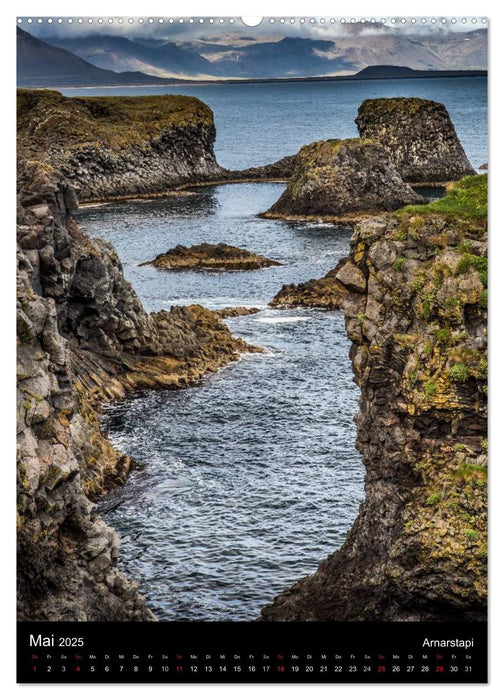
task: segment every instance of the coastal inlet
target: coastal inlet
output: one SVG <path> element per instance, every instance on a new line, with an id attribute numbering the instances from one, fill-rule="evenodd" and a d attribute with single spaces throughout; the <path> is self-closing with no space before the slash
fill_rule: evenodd
<path id="1" fill-rule="evenodd" d="M 315 220 L 309 223 L 259 219 L 256 215 L 269 209 L 285 188 L 280 184 L 242 185 L 198 188 L 197 193 L 157 200 L 124 202 L 82 210 L 77 216 L 85 231 L 113 242 L 129 278 L 149 311 L 197 302 L 214 309 L 235 306 L 263 307 L 259 314 L 227 321 L 234 332 L 270 352 L 243 358 L 197 386 L 178 392 L 138 395 L 107 408 L 103 421 L 115 445 L 147 466 L 101 504 L 106 519 L 122 535 L 120 566 L 137 581 L 158 619 L 243 620 L 256 619 L 262 606 L 288 586 L 317 569 L 322 560 L 340 547 L 363 499 L 363 466 L 354 446 L 358 392 L 352 381 L 342 311 L 274 310 L 266 306 L 283 286 L 323 277 L 349 250 L 350 231 Z M 250 109 L 250 94 L 242 86 L 193 88 L 214 110 L 218 129 L 217 156 L 227 168 L 259 165 L 296 152 L 300 146 L 318 139 L 356 136 L 354 120 L 359 104 L 370 95 L 369 85 L 337 88 L 314 84 L 300 91 L 293 85 L 256 88 L 273 99 L 262 99 L 257 113 Z M 462 81 L 394 81 L 373 83 L 374 97 L 416 95 L 445 102 L 463 145 L 474 168 L 486 160 L 484 125 L 484 80 Z M 244 272 L 175 272 L 139 265 L 179 245 L 217 244 L 223 242 L 275 260 L 282 266 Z M 247 115 L 250 142 L 243 142 L 243 123 L 233 115 Z M 286 92 L 293 97 L 286 109 Z M 296 123 L 310 132 L 301 134 Z"/>
<path id="2" fill-rule="evenodd" d="M 112 492 L 101 504 L 105 519 L 121 534 L 120 566 L 137 581 L 158 619 L 251 620 L 258 616 L 262 606 L 289 584 L 314 571 L 320 562 L 342 544 L 362 502 L 364 467 L 354 446 L 358 391 L 352 378 L 342 311 L 270 309 L 267 304 L 284 284 L 321 276 L 347 253 L 351 231 L 326 224 L 270 221 L 254 217 L 277 199 L 284 187 L 278 183 L 212 186 L 185 197 L 119 203 L 82 209 L 77 218 L 84 231 L 110 240 L 119 252 L 126 274 L 149 311 L 194 302 L 213 308 L 252 306 L 262 308 L 258 314 L 227 320 L 232 332 L 266 349 L 266 353 L 247 355 L 196 386 L 176 392 L 145 392 L 105 407 L 103 423 L 114 445 L 147 465 L 144 471 L 133 474 L 124 488 Z M 235 272 L 169 271 L 138 264 L 176 246 L 226 241 L 287 264 L 263 269 Z"/>

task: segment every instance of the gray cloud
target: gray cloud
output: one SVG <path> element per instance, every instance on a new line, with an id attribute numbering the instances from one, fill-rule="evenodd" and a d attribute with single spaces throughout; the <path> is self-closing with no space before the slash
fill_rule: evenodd
<path id="1" fill-rule="evenodd" d="M 451 23 L 451 16 L 444 24 L 439 16 L 434 24 L 429 19 L 423 24 L 419 16 L 414 23 L 408 17 L 406 23 L 401 23 L 401 18 L 387 18 L 385 23 L 381 22 L 382 17 L 378 16 L 362 25 L 359 21 L 352 22 L 350 17 L 343 23 L 338 19 L 332 23 L 328 17 L 323 22 L 319 17 L 313 24 L 307 16 L 303 24 L 297 19 L 293 24 L 288 16 L 283 24 L 277 17 L 273 24 L 267 17 L 256 27 L 247 27 L 239 17 L 225 19 L 224 23 L 220 23 L 217 17 L 212 24 L 207 16 L 202 23 L 199 18 L 185 18 L 182 24 L 177 17 L 171 23 L 167 17 L 161 23 L 156 16 L 151 23 L 146 17 L 143 22 L 139 22 L 139 18 L 122 18 L 122 24 L 116 16 L 110 24 L 105 16 L 100 24 L 99 17 L 93 17 L 91 24 L 86 17 L 80 24 L 77 17 L 73 17 L 71 24 L 65 16 L 60 24 L 55 17 L 50 24 L 45 17 L 39 22 L 37 17 L 32 17 L 32 23 L 28 22 L 29 17 L 22 17 L 21 28 L 42 39 L 104 34 L 134 38 L 150 38 L 169 41 L 181 41 L 193 39 L 211 40 L 216 36 L 228 35 L 231 42 L 235 36 L 248 36 L 263 40 L 268 38 L 275 39 L 290 36 L 330 39 L 357 33 L 363 37 L 386 32 L 413 35 L 421 37 L 442 33 L 457 33 L 486 28 L 487 24 L 480 21 L 474 24 L 469 18 L 465 24 L 458 17 L 456 23 Z"/>

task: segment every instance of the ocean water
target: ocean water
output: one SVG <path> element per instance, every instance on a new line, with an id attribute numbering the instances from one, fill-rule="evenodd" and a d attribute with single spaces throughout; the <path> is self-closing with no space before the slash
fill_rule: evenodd
<path id="1" fill-rule="evenodd" d="M 328 82 L 224 84 L 168 87 L 61 89 L 62 93 L 69 96 L 84 95 L 188 94 L 198 97 L 210 106 L 214 112 L 217 134 L 215 149 L 218 161 L 227 168 L 243 168 L 265 164 L 294 153 L 303 145 L 319 139 L 354 137 L 358 135 L 355 120 L 359 105 L 366 99 L 384 97 L 419 97 L 442 102 L 446 107 L 456 128 L 460 140 L 473 167 L 477 168 L 487 161 L 487 83 L 484 77 L 468 78 L 417 79 L 407 80 L 374 80 L 343 82 Z"/>
<path id="2" fill-rule="evenodd" d="M 135 579 L 160 620 L 253 620 L 263 606 L 287 586 L 315 570 L 322 560 L 342 544 L 363 499 L 364 468 L 355 446 L 354 415 L 358 408 L 358 390 L 353 381 L 342 313 L 307 309 L 275 310 L 266 306 L 283 284 L 323 276 L 348 250 L 351 230 L 322 223 L 299 223 L 264 220 L 256 217 L 282 194 L 282 183 L 244 184 L 201 188 L 188 196 L 123 202 L 82 208 L 76 219 L 89 234 L 112 241 L 118 251 L 126 274 L 149 312 L 177 304 L 201 303 L 210 308 L 244 305 L 260 307 L 259 314 L 226 321 L 234 333 L 266 349 L 266 353 L 247 355 L 193 387 L 181 391 L 143 392 L 106 407 L 102 420 L 114 444 L 146 465 L 145 471 L 134 474 L 125 486 L 112 492 L 100 505 L 106 519 L 122 535 L 120 566 Z M 460 138 L 474 166 L 486 161 L 486 96 L 481 78 L 412 81 L 368 81 L 360 83 L 304 83 L 176 88 L 206 100 L 215 111 L 218 134 L 216 152 L 222 165 L 239 168 L 272 161 L 317 138 L 355 135 L 356 108 L 365 97 L 410 94 L 445 101 L 456 124 Z M 180 243 L 190 245 L 204 241 L 212 243 L 223 241 L 279 260 L 282 266 L 247 272 L 167 272 L 137 265 Z M 118 94 L 125 89 L 64 91 L 68 94 Z M 160 92 L 159 88 L 143 89 L 144 93 Z"/>
<path id="3" fill-rule="evenodd" d="M 358 389 L 352 381 L 343 313 L 311 310 L 272 310 L 266 305 L 283 284 L 323 275 L 347 252 L 351 231 L 324 224 L 299 224 L 259 219 L 255 214 L 269 207 L 279 196 L 284 185 L 269 183 L 228 185 L 201 189 L 194 195 L 85 208 L 77 218 L 85 231 L 111 241 L 119 252 L 126 273 L 149 311 L 177 304 L 201 303 L 210 308 L 240 305 L 261 307 L 260 314 L 228 320 L 233 332 L 267 351 L 263 354 L 249 354 L 195 386 L 181 391 L 144 392 L 106 407 L 102 420 L 115 446 L 147 465 L 144 472 L 133 475 L 125 487 L 114 491 L 102 504 L 106 519 L 122 536 L 121 566 L 136 579 L 159 619 L 247 620 L 256 618 L 262 606 L 289 584 L 315 570 L 319 562 L 342 544 L 363 496 L 363 466 L 354 445 Z M 175 245 L 221 240 L 271 256 L 284 264 L 278 267 L 242 272 L 169 272 L 138 264 Z"/>

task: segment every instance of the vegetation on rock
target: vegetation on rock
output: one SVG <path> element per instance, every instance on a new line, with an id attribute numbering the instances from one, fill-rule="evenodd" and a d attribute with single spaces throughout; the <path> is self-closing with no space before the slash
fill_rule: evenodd
<path id="1" fill-rule="evenodd" d="M 47 152 L 58 146 L 66 150 L 83 148 L 87 145 L 101 145 L 115 151 L 131 145 L 139 146 L 159 137 L 162 133 L 180 127 L 213 126 L 213 114 L 210 108 L 197 98 L 178 95 L 93 97 L 66 97 L 54 90 L 33 90 L 19 89 L 17 95 L 17 131 L 22 144 Z"/>
<path id="2" fill-rule="evenodd" d="M 19 154 L 27 159 L 46 163 L 63 173 L 79 191 L 81 200 L 95 200 L 143 194 L 156 194 L 185 183 L 218 178 L 224 171 L 216 162 L 213 147 L 215 131 L 212 109 L 196 98 L 179 95 L 92 97 L 66 97 L 53 90 L 18 90 L 17 140 Z"/>
<path id="3" fill-rule="evenodd" d="M 343 547 L 331 556 L 313 574 L 282 593 L 261 612 L 263 620 L 481 620 L 486 618 L 487 486 L 487 311 L 485 307 L 487 238 L 484 204 L 485 178 L 469 178 L 455 185 L 444 200 L 379 218 L 368 219 L 356 227 L 349 257 L 340 268 L 339 278 L 348 291 L 342 299 L 355 377 L 361 391 L 357 444 L 366 465 L 366 499 Z M 362 288 L 359 275 L 366 281 Z"/>
<path id="4" fill-rule="evenodd" d="M 280 265 L 279 262 L 224 243 L 214 244 L 203 243 L 189 247 L 179 245 L 158 256 L 154 259 L 140 265 L 152 265 L 160 269 L 176 271 L 185 270 L 194 270 L 215 269 L 236 271 L 237 270 L 251 270 Z"/>
<path id="5" fill-rule="evenodd" d="M 333 139 L 313 143 L 302 148 L 297 155 L 294 171 L 285 191 L 280 198 L 263 216 L 271 218 L 280 218 L 292 216 L 328 216 L 341 220 L 356 220 L 372 213 L 391 211 L 406 204 L 420 203 L 425 201 L 404 182 L 382 147 L 370 139 Z"/>
<path id="6" fill-rule="evenodd" d="M 464 177 L 464 178 L 447 186 L 447 195 L 424 206 L 418 206 L 412 205 L 405 207 L 405 211 L 411 213 L 426 214 L 431 213 L 459 219 L 487 219 L 488 189 L 487 174 Z"/>

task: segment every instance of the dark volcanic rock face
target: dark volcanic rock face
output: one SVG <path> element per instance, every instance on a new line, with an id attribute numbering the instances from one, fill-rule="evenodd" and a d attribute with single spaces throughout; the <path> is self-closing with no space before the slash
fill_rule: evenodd
<path id="1" fill-rule="evenodd" d="M 232 270 L 251 270 L 280 265 L 279 262 L 224 243 L 214 244 L 203 243 L 189 247 L 182 245 L 177 246 L 158 256 L 153 260 L 141 264 L 154 266 L 161 269 L 178 271 L 183 270 L 213 269 Z"/>
<path id="2" fill-rule="evenodd" d="M 302 148 L 297 156 L 294 172 L 285 192 L 264 216 L 270 217 L 323 215 L 337 217 L 361 218 L 366 214 L 394 210 L 406 204 L 420 203 L 424 200 L 405 183 L 390 161 L 384 149 L 370 140 L 358 139 L 318 141 Z"/>
<path id="3" fill-rule="evenodd" d="M 289 308 L 301 306 L 302 307 L 323 308 L 329 310 L 336 310 L 342 307 L 343 300 L 348 292 L 346 287 L 342 284 L 338 278 L 338 272 L 345 264 L 344 260 L 331 270 L 322 279 L 314 279 L 298 284 L 288 284 L 283 286 L 270 303 L 270 306 L 277 307 Z M 365 283 L 364 277 L 361 283 Z"/>
<path id="4" fill-rule="evenodd" d="M 367 469 L 365 502 L 342 548 L 330 557 L 312 574 L 281 594 L 262 611 L 262 620 L 484 620 L 486 615 L 486 448 L 486 377 L 487 365 L 486 260 L 487 248 L 486 221 L 434 215 L 405 213 L 361 222 L 352 238 L 350 257 L 344 262 L 347 294 L 343 298 L 347 331 L 352 342 L 351 357 L 355 378 L 361 390 L 357 443 Z"/>
<path id="5" fill-rule="evenodd" d="M 79 193 L 80 200 L 97 200 L 115 197 L 160 193 L 185 183 L 217 179 L 224 171 L 216 162 L 213 147 L 215 132 L 212 110 L 196 98 L 173 95 L 130 97 L 113 97 L 67 98 L 54 91 L 40 91 L 18 90 L 18 147 L 25 157 L 48 162 L 70 180 Z"/>
<path id="6" fill-rule="evenodd" d="M 69 184 L 47 164 L 20 162 L 19 167 L 17 305 L 18 378 L 17 432 L 18 452 L 18 612 L 19 620 L 154 620 L 134 585 L 116 568 L 120 538 L 103 522 L 90 498 L 125 480 L 130 469 L 139 467 L 130 458 L 115 451 L 99 430 L 98 412 L 100 401 L 123 395 L 129 389 L 182 386 L 236 358 L 247 347 L 244 342 L 233 338 L 218 316 L 201 307 L 179 307 L 147 315 L 131 286 L 123 278 L 121 266 L 112 245 L 85 236 L 70 218 L 68 210 L 75 207 L 75 197 Z"/>
<path id="7" fill-rule="evenodd" d="M 475 174 L 458 139 L 454 126 L 444 105 L 436 102 L 417 98 L 384 98 L 365 100 L 360 107 L 356 121 L 361 138 L 372 139 L 381 144 L 405 181 L 415 183 L 442 183 Z"/>

